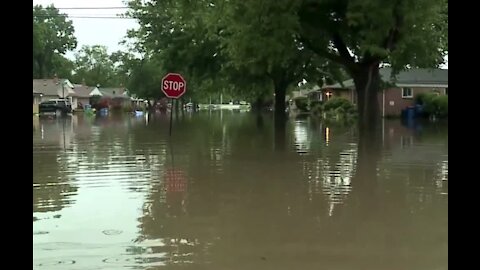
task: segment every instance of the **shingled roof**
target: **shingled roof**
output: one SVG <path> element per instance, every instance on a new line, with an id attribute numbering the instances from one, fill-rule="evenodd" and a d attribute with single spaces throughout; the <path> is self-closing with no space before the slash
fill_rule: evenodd
<path id="1" fill-rule="evenodd" d="M 74 88 L 73 91 L 75 92 L 75 96 L 81 98 L 88 98 L 90 97 L 89 93 L 90 94 L 94 87 L 90 87 L 85 85 L 79 84 L 74 84 Z"/>
<path id="2" fill-rule="evenodd" d="M 424 69 L 418 68 L 405 70 L 396 75 L 392 79 L 392 69 L 388 67 L 380 68 L 380 75 L 383 81 L 391 82 L 400 87 L 405 86 L 439 86 L 448 87 L 448 69 Z M 322 89 L 350 89 L 354 88 L 354 84 L 353 79 L 343 81 L 343 88 L 340 83 L 339 83 L 322 87 Z"/>
<path id="3" fill-rule="evenodd" d="M 120 97 L 123 98 L 127 97 L 128 99 L 128 96 L 124 94 L 125 92 L 125 88 L 101 88 L 99 89 L 102 94 L 107 97 L 116 98 Z"/>
<path id="4" fill-rule="evenodd" d="M 40 93 L 46 95 L 53 96 L 58 95 L 56 96 L 61 96 L 63 91 L 62 88 L 62 83 L 65 82 L 66 84 L 64 91 L 65 89 L 65 95 L 72 95 L 75 93 L 70 88 L 74 86 L 66 79 L 33 79 L 33 91 L 37 93 Z"/>
<path id="5" fill-rule="evenodd" d="M 89 92 L 90 96 L 97 95 L 101 95 L 102 97 L 115 98 L 123 98 L 130 99 L 130 97 L 127 90 L 124 88 L 99 88 L 95 87 L 90 93 Z"/>
<path id="6" fill-rule="evenodd" d="M 448 69 L 423 69 L 419 68 L 411 69 L 403 71 L 391 78 L 392 69 L 388 67 L 380 69 L 380 73 L 384 81 L 390 81 L 394 83 L 399 86 L 408 84 L 417 85 L 435 85 L 448 86 Z"/>

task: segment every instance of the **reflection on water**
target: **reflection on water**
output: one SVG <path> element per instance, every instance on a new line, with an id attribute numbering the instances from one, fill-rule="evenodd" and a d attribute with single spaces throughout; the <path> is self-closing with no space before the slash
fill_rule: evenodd
<path id="1" fill-rule="evenodd" d="M 207 112 L 198 114 L 179 115 L 175 120 L 172 139 L 168 135 L 168 115 L 133 116 L 111 116 L 99 118 L 73 116 L 62 119 L 33 119 L 34 269 L 158 269 L 184 267 L 195 269 L 447 269 L 448 133 L 446 124 L 424 124 L 421 128 L 409 129 L 396 120 L 384 121 L 380 144 L 382 150 L 377 158 L 359 153 L 357 133 L 353 127 L 329 125 L 309 119 L 290 119 L 284 130 L 275 130 L 271 115 L 258 116 L 246 113 L 230 112 Z"/>

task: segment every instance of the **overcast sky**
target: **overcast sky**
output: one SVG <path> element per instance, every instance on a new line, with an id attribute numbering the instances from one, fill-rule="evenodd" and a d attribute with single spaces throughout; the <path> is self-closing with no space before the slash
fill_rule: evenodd
<path id="1" fill-rule="evenodd" d="M 108 19 L 86 18 L 75 18 L 73 17 L 103 16 L 112 17 L 117 14 L 125 12 L 127 9 L 89 10 L 91 9 L 70 10 L 61 8 L 92 7 L 122 7 L 126 6 L 122 0 L 33 0 L 33 5 L 41 4 L 43 7 L 52 4 L 57 8 L 60 8 L 61 13 L 65 13 L 72 17 L 71 19 L 75 29 L 75 33 L 78 43 L 77 49 L 80 49 L 82 45 L 103 45 L 107 46 L 109 53 L 124 48 L 118 44 L 125 36 L 128 29 L 137 28 L 138 25 L 134 19 Z M 75 53 L 68 53 L 66 57 L 73 59 Z"/>
<path id="2" fill-rule="evenodd" d="M 76 10 L 61 9 L 63 8 L 82 7 L 125 7 L 124 0 L 33 0 L 33 5 L 40 4 L 44 6 L 54 4 L 56 8 L 60 8 L 60 12 L 68 14 L 73 22 L 78 43 L 77 51 L 83 45 L 105 45 L 110 53 L 124 48 L 118 44 L 125 36 L 128 29 L 135 29 L 139 26 L 134 19 L 108 19 L 86 18 L 75 18 L 73 17 L 103 16 L 112 17 L 116 14 L 123 13 L 126 9 L 89 10 L 84 9 Z M 73 59 L 74 53 L 70 52 L 66 54 L 68 58 Z M 448 63 L 443 67 L 448 69 Z M 448 57 L 445 59 L 448 61 Z"/>

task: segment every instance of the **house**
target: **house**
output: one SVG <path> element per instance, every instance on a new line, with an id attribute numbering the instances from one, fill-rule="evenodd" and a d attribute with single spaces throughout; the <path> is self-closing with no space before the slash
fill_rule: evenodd
<path id="1" fill-rule="evenodd" d="M 294 99 L 300 97 L 307 97 L 310 93 L 315 92 L 321 90 L 321 88 L 317 85 L 312 86 L 314 87 L 305 88 L 297 90 L 292 91 L 291 95 L 291 99 Z"/>
<path id="2" fill-rule="evenodd" d="M 95 87 L 89 94 L 90 97 L 99 97 L 98 102 L 105 102 L 108 106 L 110 108 L 130 107 L 132 105 L 131 98 L 128 93 L 126 89 L 122 87 L 116 88 L 101 88 Z"/>
<path id="3" fill-rule="evenodd" d="M 415 104 L 415 98 L 419 93 L 432 92 L 442 95 L 448 95 L 448 69 L 422 69 L 418 68 L 405 70 L 401 72 L 392 78 L 392 69 L 388 67 L 380 68 L 380 73 L 382 80 L 393 86 L 384 88 L 378 95 L 380 110 L 383 116 L 400 116 L 403 109 Z M 345 98 L 354 104 L 357 104 L 357 97 L 354 84 L 353 79 L 349 79 L 340 84 L 328 85 L 323 87 L 319 90 L 309 92 L 309 99 L 314 100 L 325 101 L 333 97 L 340 97 Z"/>
<path id="4" fill-rule="evenodd" d="M 75 92 L 74 97 L 76 98 L 77 102 L 78 108 L 83 109 L 83 106 L 91 104 L 90 103 L 90 93 L 92 92 L 93 88 L 93 87 L 86 86 L 85 84 L 74 84 L 73 92 L 74 91 Z"/>
<path id="5" fill-rule="evenodd" d="M 73 91 L 74 85 L 67 79 L 60 79 L 56 77 L 52 79 L 33 79 L 33 89 L 34 93 L 38 94 L 40 98 L 39 103 L 53 99 L 64 98 L 69 98 L 72 105 L 72 109 L 75 109 L 77 106 L 77 104 L 75 96 L 75 92 Z"/>
<path id="6" fill-rule="evenodd" d="M 35 114 L 39 113 L 39 105 L 41 101 L 42 94 L 34 89 L 33 90 L 33 113 Z"/>
<path id="7" fill-rule="evenodd" d="M 412 69 L 398 73 L 393 82 L 395 86 L 384 89 L 379 95 L 380 111 L 382 112 L 382 116 L 397 116 L 401 115 L 401 111 L 405 108 L 409 106 L 415 105 L 415 98 L 418 94 L 432 92 L 442 95 L 448 95 L 448 69 Z M 384 71 L 385 75 L 391 75 L 391 68 L 385 68 Z"/>
<path id="8" fill-rule="evenodd" d="M 333 97 L 338 97 L 347 99 L 355 105 L 357 100 L 355 91 L 354 90 L 354 84 L 353 79 L 348 79 L 350 80 L 343 81 L 341 84 L 339 83 L 331 85 L 327 85 L 319 89 L 309 92 L 308 96 L 311 100 L 322 101 L 326 101 Z"/>

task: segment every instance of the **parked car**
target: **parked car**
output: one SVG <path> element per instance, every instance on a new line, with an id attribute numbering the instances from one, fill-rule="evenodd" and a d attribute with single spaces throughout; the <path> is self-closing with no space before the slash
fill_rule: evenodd
<path id="1" fill-rule="evenodd" d="M 72 112 L 72 108 L 71 103 L 69 100 L 65 99 L 53 99 L 48 101 L 42 102 L 39 105 L 39 112 L 40 114 L 47 113 L 55 113 L 56 115 L 60 115 L 70 113 Z"/>

